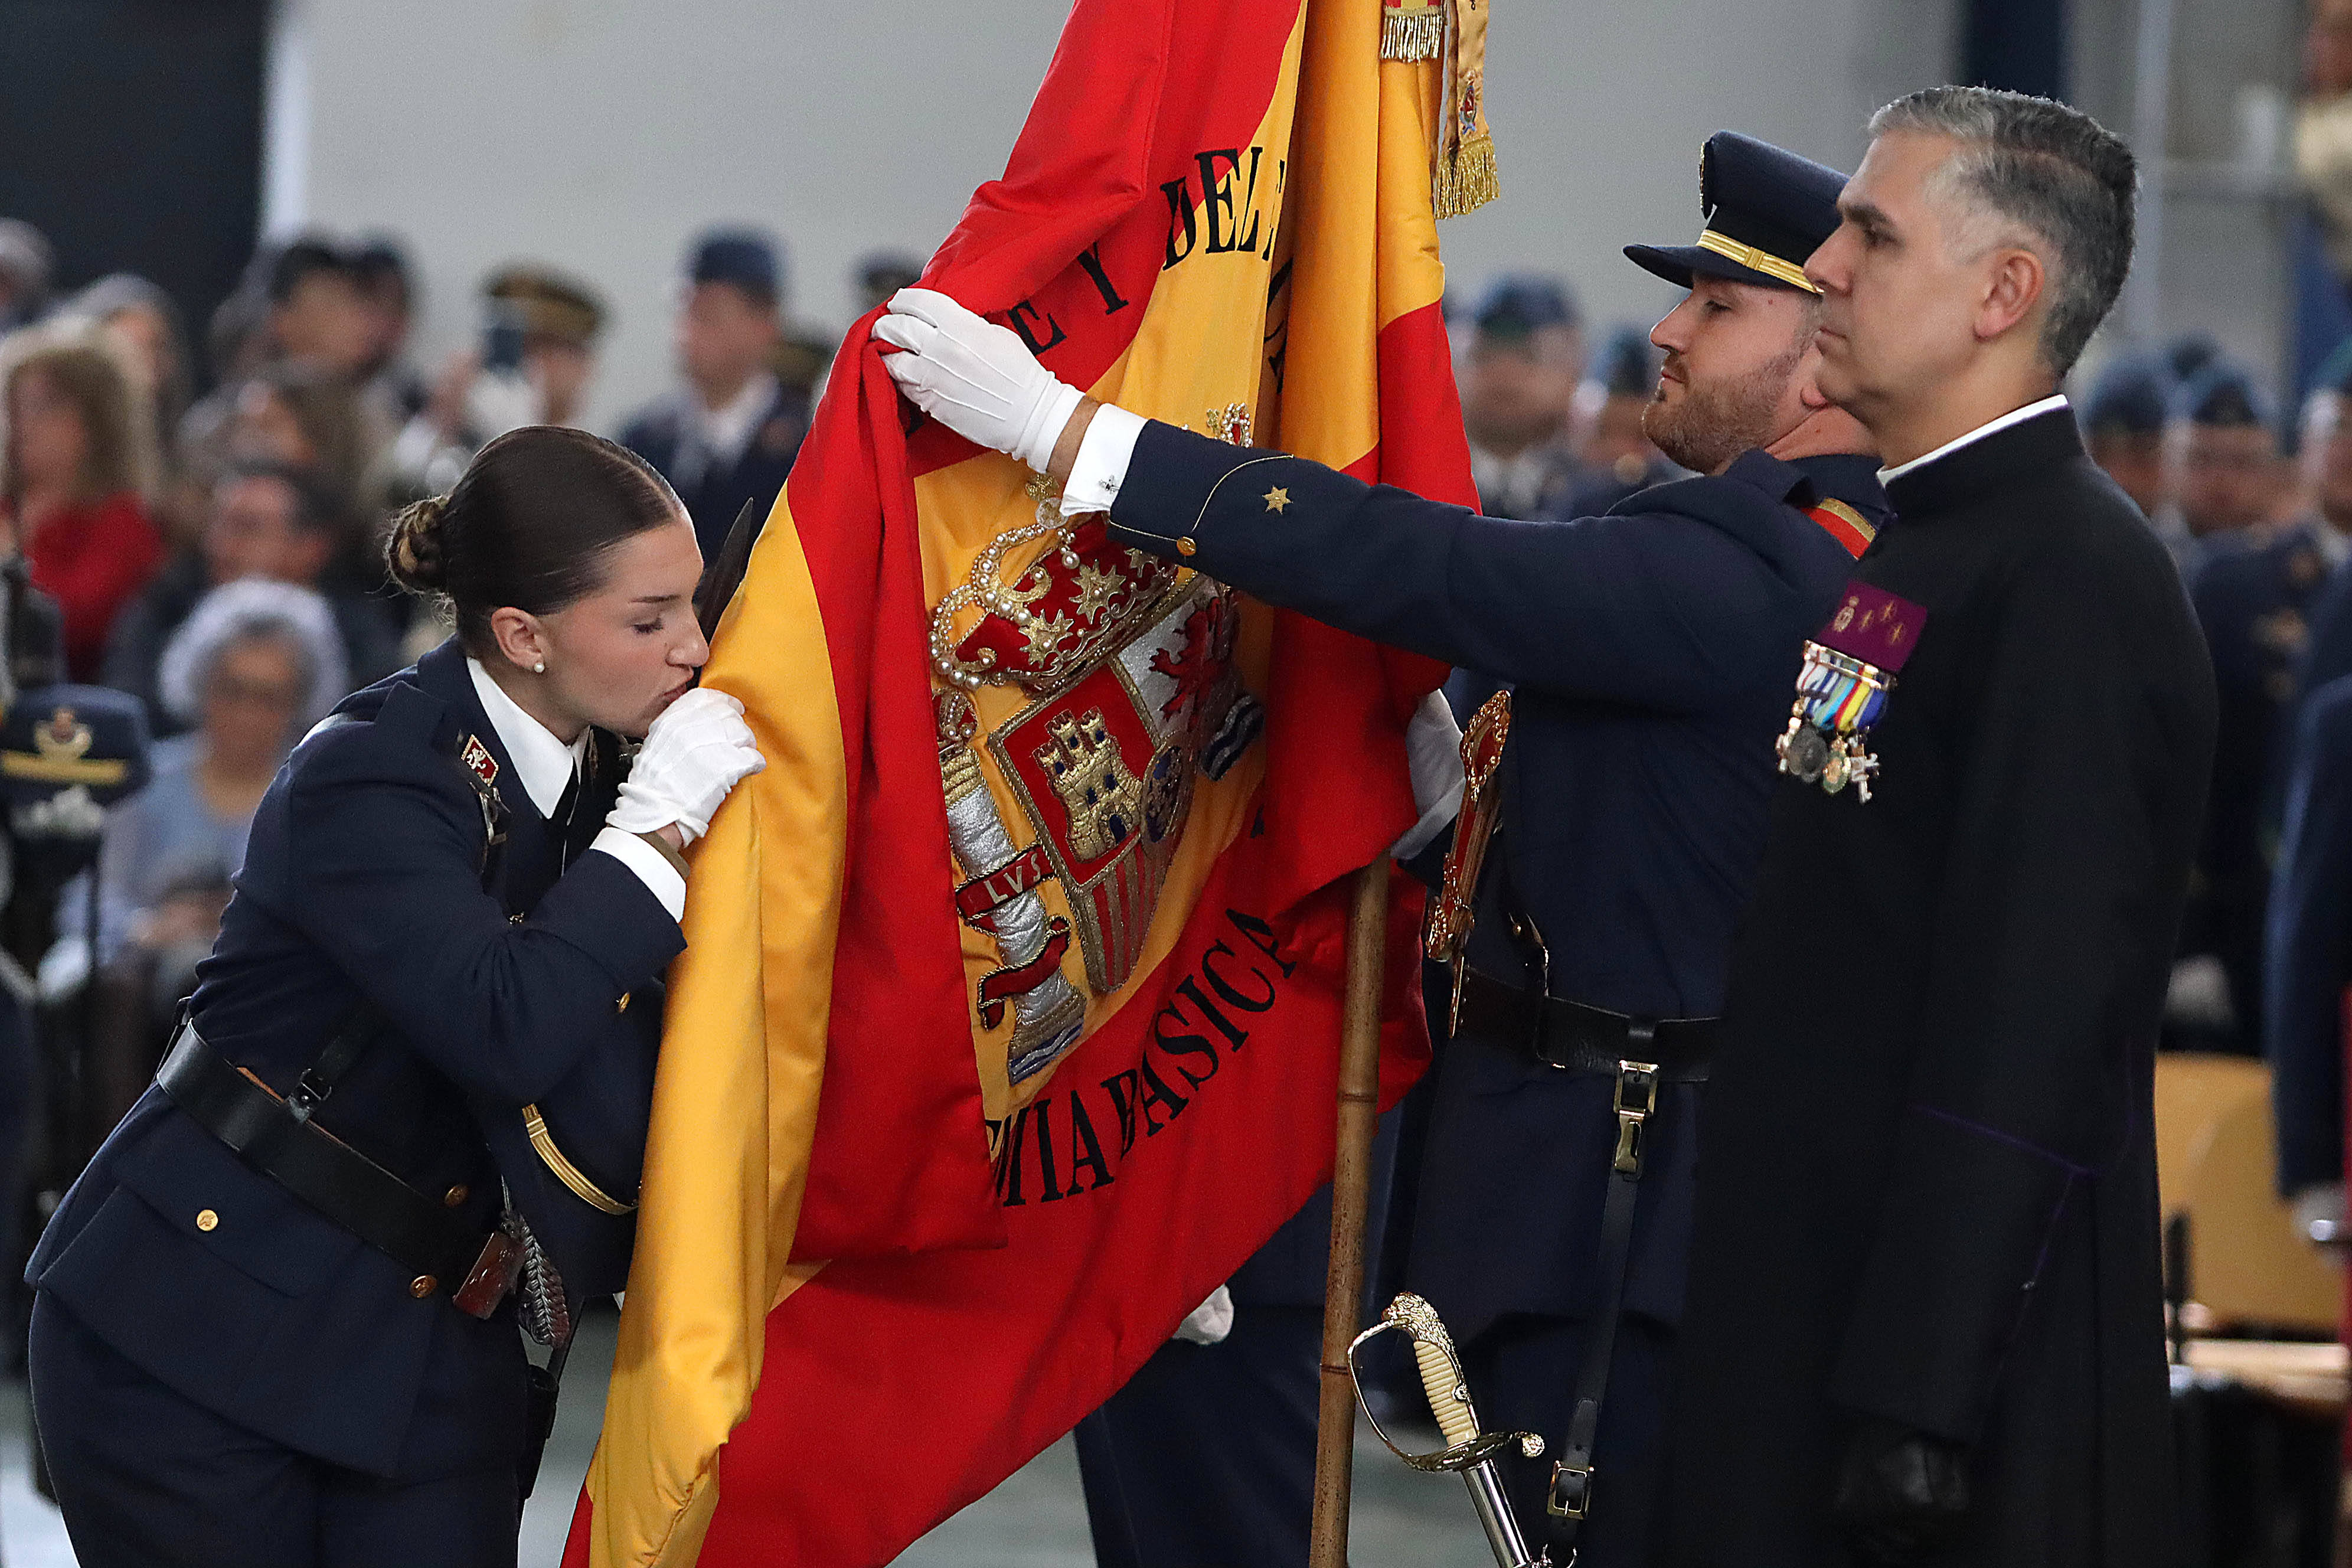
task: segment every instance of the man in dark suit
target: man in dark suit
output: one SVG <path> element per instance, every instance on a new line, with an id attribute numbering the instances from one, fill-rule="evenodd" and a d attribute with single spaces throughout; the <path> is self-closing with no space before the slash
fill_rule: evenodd
<path id="1" fill-rule="evenodd" d="M 1877 437 L 1895 516 L 1810 644 L 1786 731 L 1764 864 L 1732 957 L 1727 1027 L 1701 1127 L 1705 1155 L 1678 1378 L 1668 1563 L 2150 1568 L 2177 1555 L 2151 1108 L 2151 1058 L 2207 782 L 2215 719 L 2211 671 L 2171 563 L 2126 496 L 2089 460 L 2058 384 L 2120 289 L 2131 256 L 2136 167 L 2124 144 L 2074 109 L 2015 94 L 1944 87 L 1897 100 L 1874 118 L 1871 150 L 1840 200 L 1844 223 L 1806 266 L 1825 294 L 1822 384 Z"/>
<path id="2" fill-rule="evenodd" d="M 781 334 L 782 270 L 774 245 L 766 236 L 749 230 L 717 230 L 702 236 L 689 251 L 677 328 L 677 352 L 683 384 L 629 419 L 619 439 L 661 471 L 689 510 L 706 562 L 716 562 L 729 530 L 745 504 L 754 504 L 760 523 L 783 485 L 808 425 L 808 402 L 782 385 L 771 365 Z"/>
<path id="3" fill-rule="evenodd" d="M 1239 449 L 1082 399 L 1029 360 L 1018 339 L 933 293 L 908 290 L 876 334 L 907 351 L 885 359 L 920 408 L 1063 480 L 1065 511 L 1107 509 L 1115 537 L 1345 629 L 1420 651 L 1517 689 L 1500 775 L 1502 828 L 1476 889 L 1458 1037 L 1442 1049 L 1407 1275 L 1465 1342 L 1472 1383 L 1489 1423 L 1543 1433 L 1564 1470 L 1512 1460 L 1520 1518 L 1534 1527 L 1558 1500 L 1557 1533 L 1592 1568 L 1644 1562 L 1654 1531 L 1664 1392 L 1679 1314 L 1696 1150 L 1692 1120 L 1713 1041 L 1733 922 L 1757 862 L 1771 782 L 1769 752 L 1804 633 L 1825 615 L 1883 511 L 1865 436 L 1815 385 L 1817 300 L 1798 262 L 1834 227 L 1839 174 L 1728 132 L 1702 155 L 1703 231 L 1695 246 L 1628 247 L 1629 258 L 1691 291 L 1651 334 L 1666 357 L 1645 428 L 1665 454 L 1700 477 L 1648 489 L 1606 515 L 1538 523 L 1485 518 L 1277 454 Z M 1022 386 L 1012 430 L 936 396 L 933 374 L 956 384 Z M 1060 431 L 1049 451 L 1024 450 L 1023 430 Z M 1294 1373 L 1311 1394 L 1311 1356 Z"/>

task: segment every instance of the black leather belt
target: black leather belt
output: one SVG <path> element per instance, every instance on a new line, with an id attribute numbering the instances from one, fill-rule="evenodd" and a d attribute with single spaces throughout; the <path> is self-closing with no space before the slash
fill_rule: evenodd
<path id="1" fill-rule="evenodd" d="M 515 1283 L 524 1259 L 521 1247 L 503 1230 L 477 1233 L 449 1208 L 433 1200 L 311 1121 L 307 1108 L 280 1098 L 219 1055 L 190 1024 L 184 1024 L 155 1079 L 180 1109 L 229 1147 L 248 1166 L 276 1181 L 304 1203 L 414 1272 L 410 1294 L 423 1300 L 455 1281 L 451 1302 L 473 1317 L 488 1319 Z"/>
<path id="2" fill-rule="evenodd" d="M 1461 982 L 1460 1026 L 1498 1041 L 1526 1048 L 1539 1060 L 1562 1070 L 1615 1073 L 1621 1062 L 1631 1059 L 1654 1064 L 1661 1082 L 1704 1082 L 1721 1022 L 1713 1017 L 1644 1020 L 1561 998 L 1542 996 L 1467 968 Z M 1648 1037 L 1636 1047 L 1635 1033 L 1646 1029 Z"/>
<path id="3" fill-rule="evenodd" d="M 1563 1070 L 1612 1075 L 1616 1139 L 1601 1229 L 1597 1272 L 1599 1295 L 1572 1388 L 1572 1414 L 1546 1500 L 1555 1539 L 1571 1554 L 1592 1505 L 1595 1470 L 1592 1459 L 1622 1315 L 1651 1121 L 1659 1111 L 1661 1084 L 1704 1082 L 1719 1028 L 1716 1018 L 1651 1019 L 1636 1017 L 1521 989 L 1471 970 L 1462 975 L 1461 1022 L 1482 1036 L 1530 1051 L 1538 1060 Z"/>

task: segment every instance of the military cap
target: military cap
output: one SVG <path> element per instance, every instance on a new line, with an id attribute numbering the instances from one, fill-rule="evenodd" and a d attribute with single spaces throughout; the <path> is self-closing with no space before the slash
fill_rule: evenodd
<path id="1" fill-rule="evenodd" d="M 1832 169 L 1738 132 L 1721 131 L 1707 138 L 1700 159 L 1700 201 L 1705 225 L 1696 245 L 1670 247 L 1630 246 L 1623 250 L 1628 258 L 1661 278 L 1687 289 L 1695 274 L 1818 292 L 1803 275 L 1804 263 L 1841 224 L 1835 203 L 1847 177 Z"/>
<path id="2" fill-rule="evenodd" d="M 1622 324 L 1611 331 L 1591 361 L 1586 379 L 1600 385 L 1607 395 L 1650 398 L 1656 389 L 1660 366 L 1658 354 L 1643 328 Z"/>
<path id="3" fill-rule="evenodd" d="M 2165 347 L 2163 355 L 2176 382 L 2185 383 L 2194 378 L 2221 357 L 2220 347 L 2212 339 L 2201 333 L 2192 332 L 2177 337 Z"/>
<path id="4" fill-rule="evenodd" d="M 2224 428 L 2270 426 L 2273 422 L 2268 400 L 2247 371 L 2218 357 L 2177 390 L 2171 411 L 2173 417 L 2194 425 Z"/>
<path id="5" fill-rule="evenodd" d="M 893 251 L 875 251 L 861 257 L 856 264 L 855 277 L 861 295 L 870 306 L 883 303 L 901 289 L 915 284 L 921 277 L 923 267 L 920 259 L 909 254 Z"/>
<path id="6" fill-rule="evenodd" d="M 2104 368 L 2081 405 L 2081 424 L 2094 434 L 2151 435 L 2162 431 L 2174 385 L 2167 364 L 2159 359 L 2119 355 Z"/>
<path id="7" fill-rule="evenodd" d="M 503 268 L 484 282 L 485 298 L 512 309 L 526 336 L 554 340 L 578 348 L 589 345 L 602 328 L 604 313 L 601 300 L 589 286 L 557 270 L 535 264 L 522 263 Z"/>
<path id="8" fill-rule="evenodd" d="M 766 235 L 750 228 L 713 229 L 700 236 L 689 251 L 687 267 L 688 280 L 694 284 L 722 283 L 736 287 L 763 303 L 772 304 L 782 297 L 782 268 L 775 243 Z"/>
<path id="9" fill-rule="evenodd" d="M 1540 328 L 1554 326 L 1578 326 L 1580 319 L 1572 295 L 1564 282 L 1548 277 L 1521 274 L 1498 277 L 1482 296 L 1473 314 L 1474 326 L 1481 336 L 1508 340 L 1524 339 Z"/>

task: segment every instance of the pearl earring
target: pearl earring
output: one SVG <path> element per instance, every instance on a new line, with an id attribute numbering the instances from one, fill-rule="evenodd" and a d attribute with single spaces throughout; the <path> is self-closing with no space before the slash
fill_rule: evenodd
<path id="1" fill-rule="evenodd" d="M 544 661 L 541 660 L 535 663 L 532 668 L 534 673 L 544 675 L 547 667 Z"/>

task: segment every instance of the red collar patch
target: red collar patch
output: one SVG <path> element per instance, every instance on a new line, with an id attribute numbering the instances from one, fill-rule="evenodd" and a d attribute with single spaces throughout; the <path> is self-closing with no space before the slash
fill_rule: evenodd
<path id="1" fill-rule="evenodd" d="M 461 762 L 485 784 L 494 784 L 499 773 L 499 765 L 489 750 L 478 738 L 469 734 L 461 752 Z"/>

